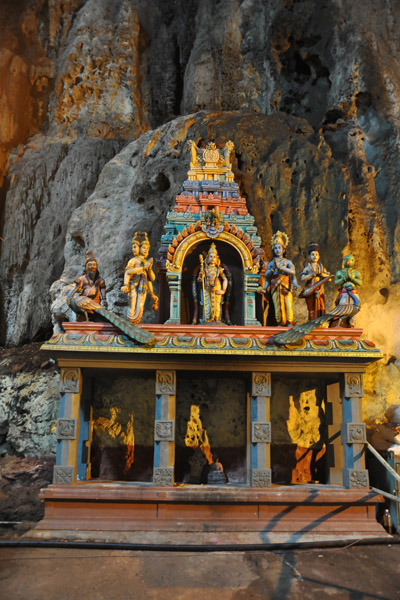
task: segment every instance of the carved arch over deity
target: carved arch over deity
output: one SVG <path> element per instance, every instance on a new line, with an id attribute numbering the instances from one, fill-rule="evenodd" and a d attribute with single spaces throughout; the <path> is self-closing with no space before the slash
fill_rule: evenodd
<path id="1" fill-rule="evenodd" d="M 181 273 L 186 256 L 201 242 L 205 240 L 213 241 L 202 231 L 198 231 L 192 234 L 191 234 L 181 242 L 174 253 L 172 262 L 167 261 L 166 266 L 167 272 Z M 253 258 L 249 249 L 243 241 L 231 233 L 222 231 L 217 238 L 219 242 L 224 242 L 233 246 L 240 256 L 242 261 L 243 269 L 245 273 L 258 273 L 258 265 L 253 265 Z"/>
<path id="2" fill-rule="evenodd" d="M 206 261 L 210 247 L 215 244 L 222 271 L 228 280 L 224 295 L 220 318 L 209 319 L 237 325 L 256 324 L 254 315 L 249 312 L 254 302 L 254 283 L 258 278 L 258 264 L 254 262 L 254 258 L 245 242 L 232 233 L 225 231 L 221 232 L 215 240 L 210 238 L 202 231 L 197 231 L 182 240 L 175 250 L 172 261 L 166 260 L 166 275 L 170 292 L 170 316 L 167 322 L 174 323 L 204 323 L 199 307 L 201 291 L 198 298 L 194 290 L 193 277 L 198 277 L 200 265 L 199 260 L 200 255 Z"/>

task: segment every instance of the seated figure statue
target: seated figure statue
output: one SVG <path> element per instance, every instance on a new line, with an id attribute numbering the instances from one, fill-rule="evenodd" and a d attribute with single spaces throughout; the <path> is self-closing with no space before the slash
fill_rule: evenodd
<path id="1" fill-rule="evenodd" d="M 86 251 L 85 270 L 82 276 L 78 277 L 75 281 L 75 286 L 67 296 L 67 303 L 77 315 L 77 319 L 81 321 L 107 321 L 120 329 L 127 336 L 139 344 L 151 345 L 155 343 L 155 336 L 151 333 L 144 330 L 106 308 L 106 288 L 104 280 L 100 276 L 98 270 L 98 264 L 91 251 Z"/>
<path id="2" fill-rule="evenodd" d="M 345 327 L 349 328 L 353 326 L 352 321 L 353 317 L 359 312 L 361 305 L 357 289 L 362 283 L 362 277 L 359 271 L 355 269 L 355 260 L 353 255 L 346 255 L 343 260 L 343 267 L 335 275 L 335 284 L 338 288 L 337 297 L 335 301 L 335 306 L 325 313 L 307 322 L 294 327 L 288 331 L 275 335 L 273 339 L 275 344 L 282 345 L 296 342 L 315 329 L 322 326 L 325 323 L 329 322 L 329 327 Z"/>
<path id="3" fill-rule="evenodd" d="M 158 310 L 158 297 L 154 294 L 152 282 L 154 281 L 155 275 L 152 269 L 153 259 L 147 260 L 150 247 L 149 241 L 146 233 L 136 232 L 132 240 L 132 250 L 133 258 L 130 259 L 125 270 L 124 279 L 124 284 L 121 288 L 122 292 L 129 293 L 130 304 L 129 319 L 132 323 L 137 324 L 141 321 L 143 314 L 146 297 L 148 290 L 153 300 L 153 310 Z"/>
<path id="4" fill-rule="evenodd" d="M 358 289 L 362 284 L 362 277 L 359 271 L 355 269 L 355 260 L 353 255 L 346 255 L 343 260 L 343 268 L 336 272 L 334 283 L 338 288 L 338 294 L 335 303 L 335 308 L 330 313 L 336 317 L 330 321 L 330 327 L 352 327 L 352 318 L 359 312 L 361 305 L 360 299 L 358 293 Z"/>
<path id="5" fill-rule="evenodd" d="M 228 286 L 228 280 L 220 261 L 215 244 L 213 242 L 208 251 L 205 261 L 201 253 L 199 257 L 200 261 L 200 268 L 193 278 L 192 282 L 193 296 L 196 303 L 198 299 L 197 289 L 199 289 L 200 323 L 218 322 L 222 322 L 222 306 L 224 301 L 224 297 Z M 193 324 L 197 324 L 198 307 L 196 306 Z"/>
<path id="6" fill-rule="evenodd" d="M 95 304 L 107 309 L 106 298 L 106 288 L 104 279 L 100 278 L 97 262 L 92 252 L 89 249 L 86 253 L 84 273 L 74 281 L 75 285 L 74 289 L 67 295 L 67 303 L 77 315 L 77 320 L 91 320 L 95 321 L 102 320 L 100 315 L 94 310 Z"/>

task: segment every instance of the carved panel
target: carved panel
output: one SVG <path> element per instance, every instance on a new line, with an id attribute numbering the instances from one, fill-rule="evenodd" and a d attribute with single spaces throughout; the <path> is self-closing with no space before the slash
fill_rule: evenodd
<path id="1" fill-rule="evenodd" d="M 174 420 L 155 420 L 154 441 L 174 441 Z"/>
<path id="2" fill-rule="evenodd" d="M 154 467 L 153 476 L 153 481 L 154 485 L 165 486 L 172 486 L 174 477 L 174 471 L 172 467 Z"/>
<path id="3" fill-rule="evenodd" d="M 171 292 L 180 290 L 181 280 L 181 274 L 179 273 L 173 273 L 167 272 L 167 279 L 169 287 L 169 288 Z"/>
<path id="4" fill-rule="evenodd" d="M 359 489 L 360 488 L 369 488 L 369 481 L 368 470 L 357 470 L 347 469 L 347 477 L 345 473 L 344 482 L 346 487 L 351 488 Z"/>
<path id="5" fill-rule="evenodd" d="M 271 394 L 271 377 L 270 373 L 252 373 L 252 396 L 264 396 L 269 397 Z"/>
<path id="6" fill-rule="evenodd" d="M 74 484 L 74 466 L 55 466 L 53 473 L 53 482 L 56 484 Z"/>
<path id="7" fill-rule="evenodd" d="M 57 418 L 57 428 L 56 433 L 57 439 L 68 439 L 72 440 L 76 439 L 76 425 L 77 419 L 71 419 Z"/>
<path id="8" fill-rule="evenodd" d="M 271 443 L 271 423 L 267 422 L 263 423 L 253 422 L 252 425 L 252 443 Z"/>
<path id="9" fill-rule="evenodd" d="M 258 275 L 248 274 L 244 276 L 245 292 L 249 293 L 256 292 L 259 286 L 259 280 L 260 276 Z"/>
<path id="10" fill-rule="evenodd" d="M 342 438 L 342 443 L 353 444 L 362 444 L 366 443 L 366 428 L 364 423 L 343 423 L 341 432 Z"/>
<path id="11" fill-rule="evenodd" d="M 167 395 L 175 395 L 176 391 L 176 375 L 175 371 L 164 371 L 158 370 L 156 373 L 156 394 Z"/>
<path id="12" fill-rule="evenodd" d="M 271 469 L 252 469 L 252 487 L 270 487 L 272 478 L 271 475 Z"/>
<path id="13" fill-rule="evenodd" d="M 76 368 L 66 368 L 61 370 L 60 392 L 65 393 L 79 393 L 80 389 L 80 369 Z"/>
<path id="14" fill-rule="evenodd" d="M 362 374 L 356 373 L 348 373 L 344 374 L 345 390 L 344 394 L 346 398 L 354 397 L 359 398 L 363 397 L 363 378 Z"/>

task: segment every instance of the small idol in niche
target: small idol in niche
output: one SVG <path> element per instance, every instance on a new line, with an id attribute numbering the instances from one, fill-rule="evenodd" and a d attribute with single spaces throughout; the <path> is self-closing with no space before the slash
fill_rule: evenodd
<path id="1" fill-rule="evenodd" d="M 228 279 L 221 264 L 221 262 L 215 244 L 211 243 L 205 261 L 202 254 L 199 255 L 200 267 L 198 274 L 193 277 L 192 286 L 194 300 L 196 305 L 193 322 L 195 325 L 198 321 L 201 323 L 216 322 L 221 322 L 222 318 L 222 307 L 228 286 Z M 197 318 L 200 311 L 200 319 Z"/>

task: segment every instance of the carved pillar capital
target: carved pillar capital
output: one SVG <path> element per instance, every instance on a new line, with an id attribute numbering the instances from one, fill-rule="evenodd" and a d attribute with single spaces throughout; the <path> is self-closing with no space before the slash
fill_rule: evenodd
<path id="1" fill-rule="evenodd" d="M 161 395 L 176 395 L 176 372 L 172 371 L 158 370 L 156 373 L 156 394 Z"/>
<path id="2" fill-rule="evenodd" d="M 271 397 L 271 377 L 270 373 L 262 372 L 252 372 L 252 396 L 260 396 Z"/>
<path id="3" fill-rule="evenodd" d="M 362 398 L 364 394 L 363 385 L 363 375 L 360 373 L 344 373 L 344 396 L 347 398 Z"/>
<path id="4" fill-rule="evenodd" d="M 82 381 L 81 370 L 75 367 L 69 367 L 67 368 L 62 368 L 60 371 L 60 384 L 59 389 L 61 393 L 72 393 L 77 394 L 81 392 L 81 385 Z"/>

